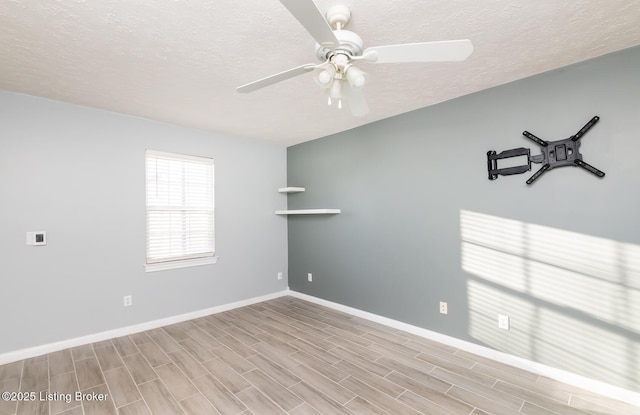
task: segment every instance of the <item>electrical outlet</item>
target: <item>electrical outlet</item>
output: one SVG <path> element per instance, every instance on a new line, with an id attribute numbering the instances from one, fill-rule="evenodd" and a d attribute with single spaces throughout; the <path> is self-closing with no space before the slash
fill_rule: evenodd
<path id="1" fill-rule="evenodd" d="M 283 272 L 278 272 L 277 277 L 278 280 L 282 280 L 283 278 Z"/>
<path id="2" fill-rule="evenodd" d="M 123 303 L 124 303 L 124 307 L 127 307 L 132 305 L 132 296 L 130 295 L 126 295 L 128 296 L 124 296 Z"/>
<path id="3" fill-rule="evenodd" d="M 311 282 L 312 282 L 313 276 L 312 278 L 312 273 L 308 273 L 308 281 Z"/>
<path id="4" fill-rule="evenodd" d="M 448 307 L 447 302 L 440 302 L 440 307 L 439 309 L 441 314 L 448 314 Z"/>
<path id="5" fill-rule="evenodd" d="M 504 315 L 499 315 L 498 318 L 498 328 L 500 329 L 509 330 L 510 328 L 510 319 L 508 316 Z"/>

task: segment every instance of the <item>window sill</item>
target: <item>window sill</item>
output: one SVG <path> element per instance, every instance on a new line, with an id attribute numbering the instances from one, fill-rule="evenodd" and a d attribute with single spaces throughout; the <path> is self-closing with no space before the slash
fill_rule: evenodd
<path id="1" fill-rule="evenodd" d="M 144 265 L 145 269 L 145 272 L 153 272 L 174 269 L 213 264 L 217 263 L 218 257 L 216 256 L 212 257 L 202 258 L 160 263 L 146 264 Z"/>

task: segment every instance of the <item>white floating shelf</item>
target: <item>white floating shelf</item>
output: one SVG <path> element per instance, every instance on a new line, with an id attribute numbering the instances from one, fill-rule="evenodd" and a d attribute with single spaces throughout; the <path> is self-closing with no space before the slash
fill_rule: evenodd
<path id="1" fill-rule="evenodd" d="M 341 209 L 304 209 L 300 210 L 283 210 L 275 211 L 275 214 L 280 215 L 293 215 L 326 214 L 337 214 L 341 213 Z"/>
<path id="2" fill-rule="evenodd" d="M 293 193 L 304 192 L 306 188 L 302 187 L 283 187 L 285 188 L 280 188 L 279 187 L 278 192 L 283 193 Z"/>

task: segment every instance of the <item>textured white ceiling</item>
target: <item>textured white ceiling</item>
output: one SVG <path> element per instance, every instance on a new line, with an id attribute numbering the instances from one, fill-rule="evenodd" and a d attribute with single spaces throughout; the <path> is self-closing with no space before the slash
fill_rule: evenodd
<path id="1" fill-rule="evenodd" d="M 277 0 L 243 1 L 225 0 L 1 0 L 0 5 L 0 88 L 228 134 L 265 140 L 287 146 L 323 136 L 549 70 L 640 44 L 640 0 L 576 0 L 568 2 L 555 0 L 386 0 L 344 0 L 353 12 L 347 28 L 360 34 L 366 46 L 469 38 L 476 48 L 469 60 L 455 63 L 360 65 L 369 75 L 365 91 L 372 112 L 364 118 L 355 118 L 346 110 L 327 106 L 324 91 L 317 87 L 309 73 L 247 95 L 235 92 L 237 86 L 305 63 L 316 63 L 313 39 Z M 335 0 L 315 0 L 323 12 Z"/>

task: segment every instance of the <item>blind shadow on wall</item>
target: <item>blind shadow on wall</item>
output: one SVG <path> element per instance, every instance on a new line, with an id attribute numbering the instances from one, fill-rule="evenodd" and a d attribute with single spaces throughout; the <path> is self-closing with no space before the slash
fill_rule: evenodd
<path id="1" fill-rule="evenodd" d="M 465 210 L 460 211 L 462 269 L 470 275 L 467 282 L 469 314 L 469 335 L 498 350 L 635 391 L 640 391 L 640 246 Z M 499 330 L 497 324 L 499 313 L 511 317 L 510 331 Z"/>

